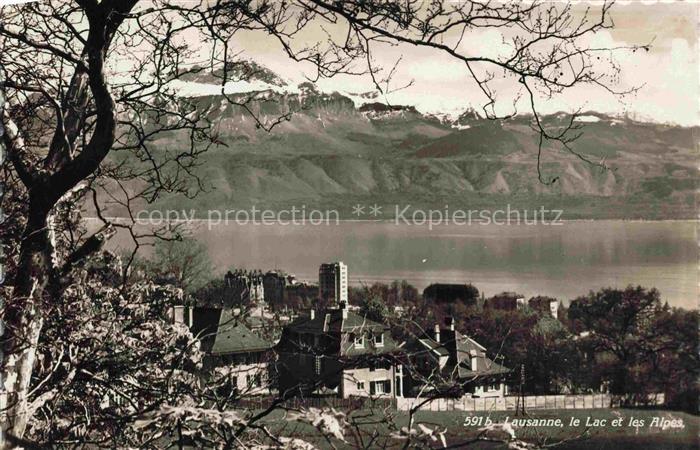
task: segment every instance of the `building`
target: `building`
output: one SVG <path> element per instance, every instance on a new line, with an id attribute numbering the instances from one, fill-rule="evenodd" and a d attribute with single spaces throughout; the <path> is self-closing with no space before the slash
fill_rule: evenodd
<path id="1" fill-rule="evenodd" d="M 275 271 L 267 271 L 262 277 L 263 290 L 265 301 L 274 309 L 281 307 L 285 304 L 285 299 L 286 287 L 288 283 L 289 276 L 283 272 Z"/>
<path id="2" fill-rule="evenodd" d="M 348 309 L 344 303 L 338 307 L 326 309 L 318 312 L 311 310 L 307 316 L 299 317 L 286 327 L 276 348 L 278 354 L 279 392 L 295 392 L 301 395 L 329 393 L 345 398 L 352 396 L 390 398 L 403 395 L 402 365 L 397 364 L 394 357 L 398 350 L 387 326 L 367 319 Z"/>
<path id="3" fill-rule="evenodd" d="M 527 307 L 543 315 L 548 315 L 556 319 L 558 318 L 559 301 L 553 298 L 540 296 L 527 299 L 515 293 L 509 292 L 504 292 L 486 300 L 485 307 L 502 310 L 521 310 Z"/>
<path id="4" fill-rule="evenodd" d="M 517 293 L 511 292 L 503 292 L 485 300 L 484 307 L 501 310 L 518 310 L 524 308 L 527 304 L 526 299 Z"/>
<path id="5" fill-rule="evenodd" d="M 474 397 L 501 397 L 507 394 L 506 378 L 511 371 L 487 357 L 485 348 L 477 342 L 455 330 L 453 319 L 448 319 L 446 329 L 436 324 L 433 330 L 421 337 L 406 344 L 407 359 L 411 362 L 405 367 L 406 382 L 405 380 L 406 392 L 413 396 L 430 392 L 455 397 L 466 395 Z"/>
<path id="6" fill-rule="evenodd" d="M 460 302 L 469 305 L 475 305 L 479 296 L 479 292 L 477 288 L 470 284 L 454 284 L 436 283 L 428 286 L 423 292 L 423 297 L 425 301 L 433 303 L 451 303 Z"/>
<path id="7" fill-rule="evenodd" d="M 319 271 L 319 298 L 334 303 L 339 304 L 343 303 L 347 304 L 348 300 L 348 267 L 342 262 L 321 264 Z"/>
<path id="8" fill-rule="evenodd" d="M 236 270 L 227 272 L 223 278 L 223 282 L 202 290 L 198 293 L 197 304 L 201 306 L 225 308 L 261 308 L 274 310 L 283 309 L 288 303 L 290 290 L 295 291 L 293 288 L 299 284 L 294 276 L 279 270 L 271 270 L 264 273 L 259 270 Z M 314 285 L 313 299 L 317 298 L 318 288 Z"/>
<path id="9" fill-rule="evenodd" d="M 262 305 L 265 301 L 265 291 L 263 281 L 263 275 L 261 271 L 236 270 L 227 272 L 224 277 L 226 288 L 230 290 L 233 298 L 234 304 L 243 305 Z"/>
<path id="10" fill-rule="evenodd" d="M 271 385 L 270 368 L 275 359 L 271 344 L 248 328 L 231 308 L 176 307 L 174 311 L 175 319 L 186 318 L 193 335 L 199 339 L 201 348 L 205 355 L 202 368 L 205 377 L 228 377 L 226 385 L 238 395 L 244 396 L 269 394 Z"/>
<path id="11" fill-rule="evenodd" d="M 529 307 L 543 315 L 551 315 L 552 318 L 556 319 L 558 318 L 559 302 L 557 299 L 546 297 L 536 297 L 529 299 L 527 303 Z"/>
<path id="12" fill-rule="evenodd" d="M 317 285 L 313 284 L 308 284 L 304 282 L 297 282 L 292 284 L 288 284 L 285 288 L 285 304 L 290 307 L 298 310 L 302 309 L 304 304 L 308 305 L 313 304 L 318 299 L 319 289 Z"/>

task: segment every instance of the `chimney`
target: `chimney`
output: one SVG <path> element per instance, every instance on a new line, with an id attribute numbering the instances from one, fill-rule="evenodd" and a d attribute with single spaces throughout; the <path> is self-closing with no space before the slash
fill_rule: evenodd
<path id="1" fill-rule="evenodd" d="M 470 356 L 471 370 L 475 372 L 477 371 L 477 359 L 476 352 L 474 351 L 470 351 Z"/>
<path id="2" fill-rule="evenodd" d="M 309 315 L 311 320 L 315 319 L 315 311 L 312 307 L 312 309 L 310 309 L 310 311 Z"/>
<path id="3" fill-rule="evenodd" d="M 171 319 L 173 323 L 178 323 L 187 324 L 185 320 L 185 315 L 186 311 L 184 305 L 175 305 L 171 307 Z"/>
<path id="4" fill-rule="evenodd" d="M 434 327 L 434 340 L 439 343 L 440 341 L 440 328 L 439 324 L 435 324 Z"/>
<path id="5" fill-rule="evenodd" d="M 348 310 L 345 306 L 341 307 L 342 318 L 345 319 L 349 318 L 348 317 Z"/>
<path id="6" fill-rule="evenodd" d="M 552 316 L 554 319 L 558 319 L 558 314 L 559 302 L 555 300 L 554 300 L 550 302 L 550 312 Z"/>
<path id="7" fill-rule="evenodd" d="M 448 327 L 450 331 L 454 332 L 455 330 L 454 322 L 454 318 L 451 316 L 445 319 L 446 326 Z"/>

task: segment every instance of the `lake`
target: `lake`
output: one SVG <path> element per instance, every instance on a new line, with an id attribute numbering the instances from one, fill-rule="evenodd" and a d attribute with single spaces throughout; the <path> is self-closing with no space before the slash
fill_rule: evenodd
<path id="1" fill-rule="evenodd" d="M 488 296 L 503 291 L 514 291 L 527 296 L 540 294 L 552 296 L 565 301 L 603 287 L 624 287 L 631 284 L 657 288 L 670 305 L 697 308 L 698 268 L 696 221 L 646 222 L 616 221 L 572 221 L 559 225 L 442 225 L 431 230 L 415 225 L 397 225 L 392 222 L 345 222 L 338 224 L 317 226 L 247 225 L 217 225 L 208 230 L 205 223 L 195 225 L 193 235 L 206 244 L 217 270 L 223 272 L 231 267 L 266 270 L 276 268 L 295 274 L 301 280 L 317 282 L 318 266 L 323 262 L 340 260 L 348 264 L 351 284 L 382 282 L 404 279 L 421 289 L 433 282 L 472 283 Z"/>

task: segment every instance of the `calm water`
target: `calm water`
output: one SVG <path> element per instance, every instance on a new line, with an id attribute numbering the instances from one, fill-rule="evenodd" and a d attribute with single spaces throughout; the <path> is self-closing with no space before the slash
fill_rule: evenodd
<path id="1" fill-rule="evenodd" d="M 195 227 L 194 236 L 205 243 L 217 268 L 223 271 L 231 267 L 270 269 L 279 268 L 295 274 L 301 279 L 316 282 L 319 263 L 340 259 L 349 265 L 351 283 L 355 284 L 405 279 L 421 289 L 432 282 L 471 282 L 487 295 L 503 291 L 514 291 L 527 295 L 544 294 L 567 300 L 604 286 L 623 287 L 631 283 L 659 289 L 663 299 L 676 306 L 696 308 L 698 297 L 698 260 L 695 222 L 644 222 L 598 221 L 594 222 L 569 222 L 561 226 L 535 226 L 455 225 L 441 226 L 431 231 L 424 227 L 372 222 L 349 222 L 328 226 L 284 226 L 240 225 L 216 226 L 209 230 L 203 223 Z"/>

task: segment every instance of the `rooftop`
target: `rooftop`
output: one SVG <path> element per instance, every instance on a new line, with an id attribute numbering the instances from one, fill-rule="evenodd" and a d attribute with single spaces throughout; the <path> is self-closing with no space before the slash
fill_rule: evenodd
<path id="1" fill-rule="evenodd" d="M 350 339 L 343 340 L 344 344 L 343 348 L 338 350 L 349 356 L 357 356 L 365 354 L 385 354 L 396 350 L 398 346 L 391 336 L 386 325 L 376 322 L 348 309 L 336 308 L 330 308 L 315 312 L 313 316 L 307 315 L 299 317 L 285 328 L 294 333 L 331 336 L 338 335 L 365 335 L 369 336 L 383 334 L 382 345 L 367 344 L 362 348 L 355 347 Z"/>
<path id="2" fill-rule="evenodd" d="M 420 343 L 429 349 L 438 356 L 449 356 L 448 365 L 452 368 L 456 367 L 458 376 L 461 379 L 469 378 L 480 376 L 510 373 L 510 369 L 495 362 L 486 356 L 486 349 L 477 342 L 469 337 L 451 329 L 440 329 L 439 341 L 436 340 L 434 335 L 419 339 Z M 476 358 L 476 370 L 472 370 L 471 359 Z"/>
<path id="3" fill-rule="evenodd" d="M 213 355 L 221 355 L 265 351 L 270 349 L 272 345 L 250 330 L 235 313 L 232 309 L 224 308 L 195 308 L 194 315 L 193 333 L 200 336 L 204 351 Z"/>
<path id="4" fill-rule="evenodd" d="M 300 316 L 289 325 L 290 329 L 301 332 L 325 334 L 331 332 L 356 332 L 366 330 L 371 330 L 375 331 L 384 330 L 386 326 L 362 316 L 348 309 L 334 308 L 330 308 L 315 313 L 313 318 L 310 316 Z M 345 310 L 346 316 L 342 316 Z"/>
<path id="5" fill-rule="evenodd" d="M 239 319 L 234 317 L 230 310 L 222 310 L 214 343 L 211 350 L 211 354 L 217 355 L 241 353 L 267 350 L 271 348 L 271 344 L 262 339 L 244 325 Z"/>

